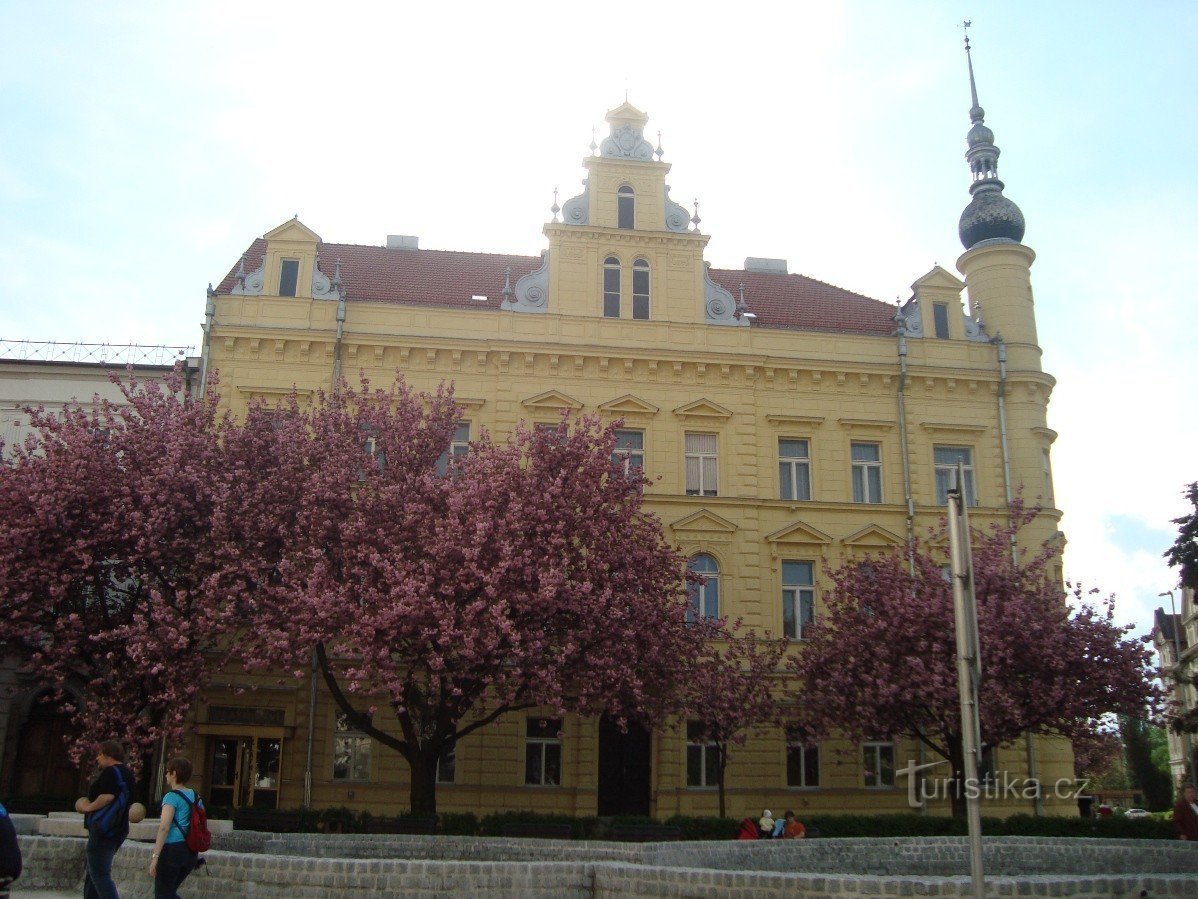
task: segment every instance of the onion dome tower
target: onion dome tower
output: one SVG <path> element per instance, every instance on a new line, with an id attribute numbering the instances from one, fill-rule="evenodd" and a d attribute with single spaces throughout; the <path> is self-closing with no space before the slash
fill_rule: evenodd
<path id="1" fill-rule="evenodd" d="M 1036 253 L 1021 243 L 1025 229 L 1025 220 L 1018 206 L 1003 194 L 1004 184 L 998 177 L 998 159 L 1000 152 L 994 141 L 994 133 L 984 122 L 984 111 L 979 104 L 969 39 L 966 32 L 965 45 L 972 103 L 966 155 L 972 177 L 970 188 L 971 200 L 959 219 L 959 235 L 966 251 L 958 260 L 957 268 L 965 276 L 972 316 L 984 318 L 988 335 L 1006 345 L 1012 369 L 1039 370 L 1041 353 L 1037 339 L 1030 271 Z"/>
<path id="2" fill-rule="evenodd" d="M 967 135 L 968 150 L 966 156 L 973 178 L 970 188 L 971 201 L 962 214 L 959 223 L 959 235 L 966 250 L 971 249 L 983 240 L 1001 238 L 1021 242 L 1025 229 L 1024 218 L 1017 205 L 1003 195 L 1004 184 L 998 177 L 998 159 L 1001 151 L 994 143 L 994 133 L 984 123 L 984 109 L 979 105 L 969 40 L 966 33 L 965 44 L 972 102 L 969 115 L 973 124 Z"/>

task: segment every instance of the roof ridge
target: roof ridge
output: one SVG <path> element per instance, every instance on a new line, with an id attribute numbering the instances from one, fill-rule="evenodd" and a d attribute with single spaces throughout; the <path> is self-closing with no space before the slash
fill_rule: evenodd
<path id="1" fill-rule="evenodd" d="M 782 277 L 786 278 L 793 277 L 799 278 L 811 283 L 820 285 L 858 297 L 891 306 L 891 304 L 877 298 L 798 272 L 775 272 L 757 271 L 741 268 L 722 268 L 713 266 L 711 271 L 716 272 L 724 271 L 731 273 L 738 273 L 771 277 Z"/>
<path id="2" fill-rule="evenodd" d="M 524 254 L 484 250 L 463 250 L 419 247 L 415 249 L 408 249 L 398 250 L 384 245 L 322 241 L 320 245 L 332 247 L 334 246 L 347 247 L 406 253 L 441 253 L 445 254 L 507 256 L 525 259 L 539 259 L 542 254 Z"/>

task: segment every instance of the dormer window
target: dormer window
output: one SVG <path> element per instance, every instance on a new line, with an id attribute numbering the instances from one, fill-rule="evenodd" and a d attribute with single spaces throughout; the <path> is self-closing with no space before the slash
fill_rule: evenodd
<path id="1" fill-rule="evenodd" d="M 297 290 L 299 269 L 299 261 L 291 259 L 282 259 L 281 266 L 278 296 L 296 297 Z"/>
<path id="2" fill-rule="evenodd" d="M 621 276 L 619 259 L 613 256 L 609 256 L 604 260 L 603 279 L 603 313 L 605 317 L 620 318 L 621 294 Z"/>
<path id="3" fill-rule="evenodd" d="M 632 230 L 635 226 L 635 197 L 633 189 L 627 185 L 619 187 L 617 194 L 617 228 Z"/>
<path id="4" fill-rule="evenodd" d="M 650 298 L 650 269 L 648 261 L 644 259 L 637 259 L 633 266 L 633 319 L 649 320 Z"/>

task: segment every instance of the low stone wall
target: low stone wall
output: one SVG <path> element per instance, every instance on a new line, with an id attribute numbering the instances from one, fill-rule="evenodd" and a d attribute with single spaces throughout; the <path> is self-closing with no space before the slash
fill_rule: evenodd
<path id="1" fill-rule="evenodd" d="M 241 851 L 220 848 L 206 854 L 207 864 L 189 879 L 184 891 L 190 897 L 254 896 L 292 899 L 442 896 L 448 894 L 538 899 L 552 897 L 615 899 L 622 897 L 745 897 L 971 896 L 971 887 L 962 867 L 966 845 L 964 838 L 834 839 L 784 843 L 725 842 L 629 845 L 559 841 L 400 836 L 278 836 L 243 832 L 216 838 L 225 846 L 237 842 Z M 987 840 L 988 894 L 998 896 L 1157 897 L 1198 895 L 1198 847 L 1163 841 L 995 838 Z M 20 837 L 27 870 L 19 889 L 78 889 L 82 877 L 84 840 L 71 838 Z M 146 872 L 152 847 L 129 841 L 118 854 L 113 871 L 125 899 L 150 899 L 153 886 Z M 922 853 L 930 866 L 953 866 L 952 876 L 865 873 L 857 864 L 911 870 Z M 310 850 L 331 846 L 371 854 L 356 858 L 314 857 Z M 1052 866 L 1068 870 L 1051 874 L 1028 874 L 1030 868 Z"/>

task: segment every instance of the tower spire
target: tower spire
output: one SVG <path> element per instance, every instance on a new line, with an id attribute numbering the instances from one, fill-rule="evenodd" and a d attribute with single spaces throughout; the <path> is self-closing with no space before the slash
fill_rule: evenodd
<path id="1" fill-rule="evenodd" d="M 965 47 L 972 105 L 969 114 L 972 125 L 967 136 L 968 149 L 965 157 L 969 164 L 972 176 L 970 191 L 972 200 L 963 212 L 959 224 L 959 235 L 966 249 L 970 249 L 982 240 L 1003 239 L 1018 242 L 1022 240 L 1025 224 L 1022 213 L 1012 201 L 1003 196 L 1004 183 L 998 178 L 998 159 L 1001 152 L 994 142 L 994 133 L 984 123 L 984 110 L 979 104 L 968 29 L 972 23 L 967 19 L 963 24 L 965 31 Z"/>

